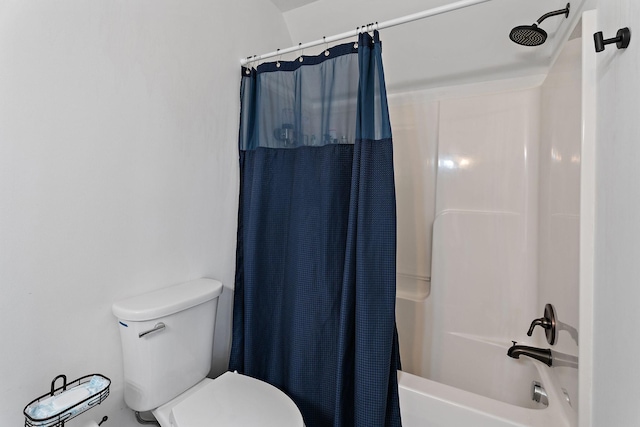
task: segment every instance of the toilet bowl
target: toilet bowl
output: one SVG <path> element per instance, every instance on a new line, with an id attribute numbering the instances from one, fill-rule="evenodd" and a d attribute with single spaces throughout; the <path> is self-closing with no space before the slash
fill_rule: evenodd
<path id="1" fill-rule="evenodd" d="M 303 419 L 295 403 L 284 393 L 275 387 L 260 380 L 236 373 L 227 372 L 215 379 L 206 378 L 210 368 L 213 345 L 213 335 L 218 296 L 222 293 L 222 284 L 218 281 L 204 278 L 184 283 L 123 300 L 113 304 L 112 310 L 117 319 L 121 337 L 124 371 L 124 396 L 126 404 L 135 411 L 143 412 L 150 411 L 162 427 L 212 427 L 217 426 L 240 427 L 304 427 Z"/>

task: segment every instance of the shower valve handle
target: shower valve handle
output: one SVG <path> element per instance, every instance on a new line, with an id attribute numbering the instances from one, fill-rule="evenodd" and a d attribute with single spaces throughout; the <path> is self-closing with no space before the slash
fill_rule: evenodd
<path id="1" fill-rule="evenodd" d="M 556 316 L 554 307 L 550 304 L 546 304 L 543 317 L 533 320 L 527 333 L 528 336 L 532 336 L 535 327 L 540 326 L 545 329 L 545 333 L 547 341 L 551 345 L 555 344 L 556 340 Z"/>
<path id="2" fill-rule="evenodd" d="M 531 324 L 529 329 L 527 333 L 528 336 L 532 336 L 534 329 L 536 326 L 540 326 L 544 328 L 544 329 L 548 329 L 552 327 L 551 323 L 548 319 L 543 317 L 544 318 L 535 319 Z"/>

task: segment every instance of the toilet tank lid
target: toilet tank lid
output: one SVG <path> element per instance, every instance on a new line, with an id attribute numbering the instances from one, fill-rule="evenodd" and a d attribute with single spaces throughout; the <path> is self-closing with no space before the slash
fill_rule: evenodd
<path id="1" fill-rule="evenodd" d="M 202 278 L 147 293 L 133 297 L 114 303 L 112 307 L 113 314 L 120 320 L 135 321 L 142 321 L 151 320 L 170 315 L 187 309 L 211 300 L 219 296 L 222 291 L 222 283 L 216 280 L 207 278 Z"/>

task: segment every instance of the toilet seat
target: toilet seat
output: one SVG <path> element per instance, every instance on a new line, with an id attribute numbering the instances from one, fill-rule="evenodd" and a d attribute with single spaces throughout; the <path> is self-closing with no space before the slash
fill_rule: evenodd
<path id="1" fill-rule="evenodd" d="M 262 381 L 240 374 L 227 372 L 214 380 L 205 380 L 189 391 L 153 412 L 161 423 L 161 417 L 166 419 L 167 415 L 171 427 L 210 427 L 214 426 L 237 427 L 304 427 L 301 414 L 294 402 L 284 393 L 275 387 Z"/>

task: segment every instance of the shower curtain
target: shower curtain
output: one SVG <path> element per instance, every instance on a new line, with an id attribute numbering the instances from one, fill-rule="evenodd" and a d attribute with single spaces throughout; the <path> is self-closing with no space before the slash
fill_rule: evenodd
<path id="1" fill-rule="evenodd" d="M 395 196 L 391 134 L 381 56 L 381 45 L 378 32 L 360 34 L 358 42 L 335 46 L 317 56 L 302 56 L 302 60 L 262 64 L 255 70 L 242 69 L 240 133 L 239 138 L 241 174 L 232 345 L 229 369 L 266 381 L 286 392 L 299 407 L 307 427 L 386 427 L 401 426 L 396 372 L 400 365 L 395 319 L 395 274 L 396 240 Z"/>

